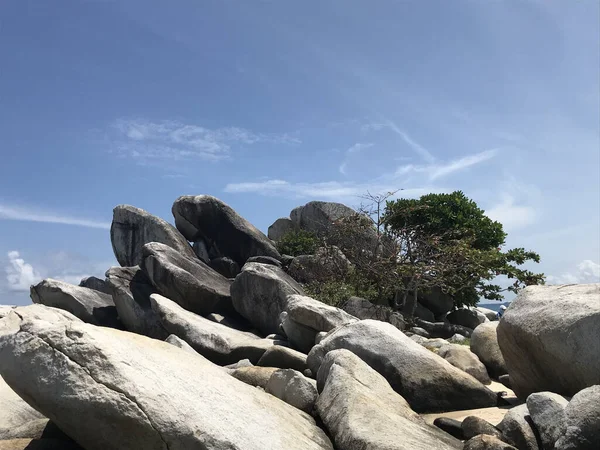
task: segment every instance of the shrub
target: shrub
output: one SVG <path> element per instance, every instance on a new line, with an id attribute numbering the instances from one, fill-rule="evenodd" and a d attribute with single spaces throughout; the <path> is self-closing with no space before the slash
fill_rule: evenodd
<path id="1" fill-rule="evenodd" d="M 293 256 L 306 255 L 314 254 L 318 247 L 320 242 L 317 236 L 311 232 L 303 230 L 299 230 L 295 231 L 292 231 L 284 235 L 277 243 L 277 248 L 280 253 Z"/>

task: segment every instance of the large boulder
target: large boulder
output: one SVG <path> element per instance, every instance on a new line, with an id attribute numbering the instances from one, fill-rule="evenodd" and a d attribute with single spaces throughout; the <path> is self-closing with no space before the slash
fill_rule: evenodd
<path id="1" fill-rule="evenodd" d="M 211 260 L 208 264 L 211 268 L 220 274 L 227 278 L 234 278 L 238 275 L 241 270 L 239 264 L 230 258 L 228 257 L 219 257 Z"/>
<path id="2" fill-rule="evenodd" d="M 94 276 L 89 276 L 82 279 L 79 284 L 80 287 L 84 287 L 98 291 L 110 295 L 111 293 L 110 287 L 108 285 L 105 280 L 99 278 Z"/>
<path id="3" fill-rule="evenodd" d="M 307 362 L 313 373 L 317 372 L 328 352 L 338 349 L 349 349 L 387 379 L 393 389 L 405 398 L 416 412 L 461 410 L 495 406 L 497 402 L 496 394 L 474 378 L 412 340 L 391 324 L 373 320 L 363 320 L 338 327 L 322 339 L 309 353 Z"/>
<path id="4" fill-rule="evenodd" d="M 564 421 L 564 409 L 569 403 L 567 399 L 557 394 L 546 392 L 538 392 L 528 396 L 526 403 L 532 420 L 539 434 L 542 445 L 545 450 L 550 450 L 554 449 L 554 445 L 561 435 L 561 431 Z"/>
<path id="5" fill-rule="evenodd" d="M 346 276 L 351 268 L 351 264 L 339 248 L 335 246 L 329 247 L 321 247 L 316 250 L 315 254 L 311 255 L 302 255 L 295 257 L 289 266 L 287 271 L 290 276 L 296 280 L 303 283 L 308 283 L 318 281 L 323 281 L 334 278 L 338 278 Z"/>
<path id="6" fill-rule="evenodd" d="M 498 340 L 508 371 L 513 389 L 519 397 L 525 399 L 529 394 L 539 391 L 547 391 L 570 396 L 591 385 L 600 384 L 600 284 L 588 284 L 588 285 L 530 286 L 524 289 L 511 304 L 504 314 L 498 325 Z"/>
<path id="7" fill-rule="evenodd" d="M 482 314 L 486 316 L 486 318 L 490 321 L 498 321 L 497 312 L 491 309 L 480 306 L 477 306 L 475 309 Z"/>
<path id="8" fill-rule="evenodd" d="M 499 322 L 489 322 L 480 325 L 474 330 L 471 336 L 470 347 L 471 351 L 475 354 L 486 367 L 489 374 L 493 377 L 498 377 L 507 373 L 506 365 L 498 341 L 497 330 Z"/>
<path id="9" fill-rule="evenodd" d="M 451 324 L 447 322 L 432 322 L 415 317 L 414 322 L 419 327 L 426 331 L 430 338 L 440 338 L 447 339 L 457 334 L 468 337 L 470 337 L 473 331 L 472 329 L 464 327 L 465 326 Z"/>
<path id="10" fill-rule="evenodd" d="M 23 424 L 35 420 L 44 419 L 43 415 L 34 409 L 17 395 L 3 379 L 0 375 L 0 436 L 4 439 L 8 438 L 3 435 L 5 430 L 10 430 Z"/>
<path id="11" fill-rule="evenodd" d="M 269 347 L 261 357 L 257 364 L 257 365 L 265 367 L 273 367 L 285 369 L 292 369 L 303 372 L 308 368 L 306 361 L 307 355 L 292 349 L 279 345 L 274 345 L 276 346 Z"/>
<path id="12" fill-rule="evenodd" d="M 491 380 L 485 366 L 481 362 L 478 357 L 465 346 L 457 344 L 447 344 L 440 347 L 438 351 L 438 355 L 443 358 L 451 364 L 467 373 L 486 385 L 490 384 Z"/>
<path id="13" fill-rule="evenodd" d="M 503 419 L 497 426 L 502 432 L 504 440 L 520 450 L 541 450 L 537 440 L 535 427 L 526 404 L 522 404 L 511 409 L 506 413 Z"/>
<path id="14" fill-rule="evenodd" d="M 412 450 L 445 450 L 462 448 L 461 442 L 440 430 L 427 424 L 413 411 L 405 400 L 393 390 L 385 379 L 354 354 L 347 350 L 334 350 L 326 355 L 319 370 L 317 380 L 320 394 L 316 403 L 318 413 L 333 439 L 337 448 L 346 450 L 361 449 Z"/>
<path id="15" fill-rule="evenodd" d="M 555 446 L 556 450 L 597 450 L 600 446 L 600 386 L 596 385 L 582 390 L 573 397 L 565 409 L 564 414 L 564 420 L 561 429 L 562 433 Z"/>
<path id="16" fill-rule="evenodd" d="M 435 317 L 441 317 L 453 308 L 454 304 L 454 300 L 452 296 L 443 292 L 439 287 L 433 287 L 427 292 L 419 292 L 419 303 L 434 313 Z"/>
<path id="17" fill-rule="evenodd" d="M 272 375 L 279 369 L 270 367 L 242 366 L 227 370 L 228 373 L 235 378 L 249 385 L 265 389 Z"/>
<path id="18" fill-rule="evenodd" d="M 235 310 L 257 327 L 265 335 L 280 332 L 280 316 L 287 306 L 287 297 L 294 294 L 304 294 L 303 288 L 280 268 L 269 264 L 253 263 L 247 263 L 244 267 L 231 286 L 231 297 Z"/>
<path id="19" fill-rule="evenodd" d="M 353 216 L 358 213 L 352 209 L 340 203 L 317 201 L 311 201 L 305 205 L 294 209 L 290 215 L 291 220 L 295 226 L 304 230 L 313 232 L 319 234 L 326 232 L 331 227 L 333 223 L 340 219 Z"/>
<path id="20" fill-rule="evenodd" d="M 402 315 L 389 307 L 374 304 L 365 299 L 358 297 L 350 297 L 349 299 L 340 305 L 340 308 L 352 315 L 360 319 L 371 319 L 378 320 L 390 323 L 402 331 L 406 328 L 406 324 Z"/>
<path id="21" fill-rule="evenodd" d="M 159 292 L 188 310 L 198 314 L 207 314 L 213 312 L 220 312 L 226 314 L 234 314 L 230 293 L 231 281 L 219 274 L 197 258 L 189 258 L 179 253 L 166 245 L 158 243 L 149 243 L 144 246 L 143 250 L 144 258 L 141 266 Z"/>
<path id="22" fill-rule="evenodd" d="M 310 415 L 313 411 L 315 402 L 318 396 L 316 384 L 314 380 L 310 380 L 301 373 L 292 369 L 279 369 L 273 373 L 265 387 L 265 391 L 291 405 Z"/>
<path id="23" fill-rule="evenodd" d="M 468 328 L 474 329 L 481 324 L 488 321 L 487 317 L 482 313 L 479 312 L 475 309 L 463 308 L 459 308 L 449 313 L 445 318 L 451 323 L 457 325 L 461 325 Z"/>
<path id="24" fill-rule="evenodd" d="M 202 357 L 193 357 L 169 344 L 131 333 L 79 323 L 53 325 L 39 321 L 23 321 L 14 333 L 0 338 L 0 372 L 8 384 L 34 407 L 48 417 L 86 450 L 137 449 L 156 450 L 215 449 L 333 449 L 330 441 L 309 416 L 273 397 L 235 379 Z"/>
<path id="25" fill-rule="evenodd" d="M 269 226 L 267 235 L 270 240 L 276 241 L 280 240 L 283 236 L 298 229 L 294 222 L 289 218 L 286 217 L 277 219 L 271 226 Z"/>
<path id="26" fill-rule="evenodd" d="M 40 304 L 51 307 L 59 308 L 69 312 L 84 321 L 96 325 L 118 328 L 122 328 L 118 318 L 117 310 L 113 301 L 112 296 L 92 289 L 76 286 L 62 281 L 50 279 L 45 279 L 30 288 L 30 295 L 33 303 Z"/>
<path id="27" fill-rule="evenodd" d="M 232 364 L 242 359 L 247 358 L 255 365 L 268 348 L 275 345 L 276 341 L 261 338 L 251 333 L 240 331 L 212 321 L 183 309 L 174 302 L 158 294 L 154 294 L 150 297 L 153 310 L 159 318 L 164 328 L 169 332 L 177 336 L 186 342 L 201 355 L 213 362 L 220 365 Z"/>
<path id="28" fill-rule="evenodd" d="M 142 250 L 144 245 L 151 242 L 157 242 L 167 245 L 183 255 L 194 258 L 196 257 L 190 245 L 177 229 L 167 222 L 141 209 L 128 205 L 119 205 L 113 209 L 113 219 L 110 232 L 112 246 L 116 258 L 121 266 L 135 266 L 141 264 L 143 257 Z"/>
<path id="29" fill-rule="evenodd" d="M 150 302 L 150 295 L 157 292 L 147 275 L 137 266 L 133 267 L 112 267 L 106 273 L 107 284 L 112 292 L 112 297 L 120 319 L 126 330 L 158 339 L 163 340 L 169 335 L 162 325 L 158 316 L 152 309 Z"/>
<path id="30" fill-rule="evenodd" d="M 242 266 L 250 256 L 269 256 L 280 259 L 280 255 L 271 241 L 260 231 L 237 213 L 229 206 L 217 198 L 207 195 L 180 197 L 174 202 L 172 210 L 177 228 L 191 242 L 202 238 L 210 247 L 216 245 L 222 254 L 231 258 Z"/>

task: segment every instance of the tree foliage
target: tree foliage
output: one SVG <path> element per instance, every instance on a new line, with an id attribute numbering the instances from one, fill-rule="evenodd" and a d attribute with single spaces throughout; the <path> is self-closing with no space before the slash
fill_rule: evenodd
<path id="1" fill-rule="evenodd" d="M 280 253 L 293 256 L 308 255 L 315 253 L 315 252 L 319 246 L 320 242 L 319 238 L 313 233 L 303 230 L 296 230 L 288 233 L 281 237 L 281 238 L 277 243 L 277 248 Z"/>

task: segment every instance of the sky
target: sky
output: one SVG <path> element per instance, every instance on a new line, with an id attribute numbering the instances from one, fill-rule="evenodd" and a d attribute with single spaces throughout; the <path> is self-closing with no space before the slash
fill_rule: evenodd
<path id="1" fill-rule="evenodd" d="M 108 234 L 114 206 L 130 203 L 172 222 L 171 205 L 179 195 L 210 194 L 222 199 L 265 233 L 273 221 L 310 200 L 338 201 L 356 207 L 362 194 L 400 190 L 400 196 L 415 197 L 432 192 L 463 191 L 508 231 L 507 246 L 538 250 L 543 261 L 532 268 L 545 273 L 551 283 L 600 282 L 600 3 L 596 0 L 377 0 L 307 0 L 302 2 L 257 0 L 174 0 L 167 2 L 132 0 L 63 0 L 59 2 L 3 0 L 0 11 L 0 304 L 28 304 L 29 286 L 47 276 L 76 283 L 85 275 L 101 276 L 115 262 Z"/>

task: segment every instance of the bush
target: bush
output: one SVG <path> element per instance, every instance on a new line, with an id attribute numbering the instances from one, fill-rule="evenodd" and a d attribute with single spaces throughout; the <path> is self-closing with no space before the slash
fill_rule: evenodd
<path id="1" fill-rule="evenodd" d="M 299 230 L 297 231 L 293 231 L 286 234 L 277 242 L 277 248 L 280 253 L 293 256 L 306 255 L 313 255 L 319 246 L 320 242 L 317 236 L 311 232 L 303 230 Z"/>

